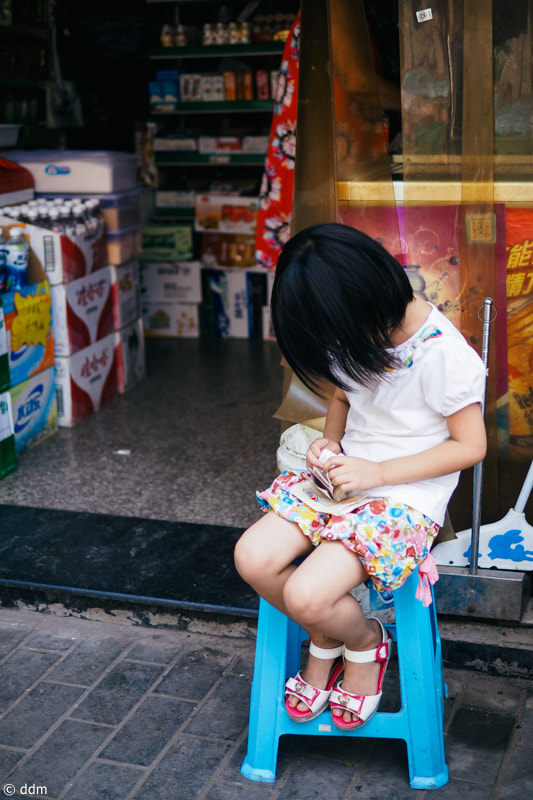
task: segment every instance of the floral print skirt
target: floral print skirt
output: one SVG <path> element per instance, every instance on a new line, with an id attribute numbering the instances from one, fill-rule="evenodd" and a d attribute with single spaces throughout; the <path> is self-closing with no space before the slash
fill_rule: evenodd
<path id="1" fill-rule="evenodd" d="M 342 516 L 324 514 L 314 510 L 290 493 L 289 487 L 293 484 L 307 478 L 308 473 L 282 472 L 264 492 L 257 492 L 258 501 L 265 511 L 271 510 L 287 520 L 296 523 L 304 535 L 316 546 L 323 541 L 339 541 L 359 557 L 377 591 L 389 592 L 401 586 L 418 565 L 431 561 L 426 573 L 433 572 L 433 558 L 428 554 L 439 530 L 439 526 L 421 513 L 401 503 L 396 503 L 386 498 L 373 498 L 354 510 Z"/>

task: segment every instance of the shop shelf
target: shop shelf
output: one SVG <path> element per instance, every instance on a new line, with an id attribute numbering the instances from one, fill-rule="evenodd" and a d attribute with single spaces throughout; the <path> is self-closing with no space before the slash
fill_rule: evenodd
<path id="1" fill-rule="evenodd" d="M 220 164 L 229 165 L 264 165 L 266 154 L 262 153 L 229 152 L 211 153 L 200 153 L 170 152 L 160 151 L 155 153 L 155 163 L 160 166 L 198 165 L 216 165 Z"/>

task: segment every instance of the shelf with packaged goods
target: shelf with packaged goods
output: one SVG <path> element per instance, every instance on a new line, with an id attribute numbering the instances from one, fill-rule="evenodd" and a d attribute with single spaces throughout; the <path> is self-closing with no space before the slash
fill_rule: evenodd
<path id="1" fill-rule="evenodd" d="M 212 165 L 257 166 L 264 165 L 266 154 L 262 153 L 230 152 L 207 153 L 173 152 L 169 151 L 157 151 L 154 155 L 156 166 L 179 166 Z"/>
<path id="2" fill-rule="evenodd" d="M 283 52 L 284 43 L 280 41 L 270 41 L 262 43 L 242 44 L 231 44 L 195 46 L 181 46 L 153 48 L 148 55 L 151 60 L 203 58 L 217 58 L 241 56 L 254 57 L 262 57 L 270 55 L 281 56 Z"/>
<path id="3" fill-rule="evenodd" d="M 165 220 L 169 221 L 173 219 L 192 222 L 195 216 L 195 211 L 194 207 L 154 207 L 151 213 L 152 218 L 159 220 Z"/>
<path id="4" fill-rule="evenodd" d="M 188 101 L 178 102 L 173 109 L 167 111 L 154 109 L 150 112 L 150 116 L 169 116 L 183 114 L 211 113 L 244 112 L 248 113 L 255 112 L 267 112 L 272 113 L 273 109 L 273 100 L 245 100 L 227 101 L 223 100 L 221 101 Z"/>

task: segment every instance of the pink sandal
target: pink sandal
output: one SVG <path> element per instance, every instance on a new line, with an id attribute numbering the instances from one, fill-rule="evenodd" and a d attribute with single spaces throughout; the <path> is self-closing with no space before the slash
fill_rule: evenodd
<path id="1" fill-rule="evenodd" d="M 344 668 L 344 663 L 341 657 L 344 651 L 343 645 L 331 649 L 321 648 L 311 642 L 309 648 L 309 654 L 317 658 L 326 660 L 332 658 L 336 659 L 329 676 L 327 685 L 324 690 L 317 689 L 306 682 L 301 676 L 300 672 L 294 677 L 289 678 L 285 685 L 285 707 L 290 718 L 296 722 L 306 722 L 315 718 L 327 708 L 334 687 L 342 675 Z M 297 706 L 291 707 L 288 701 L 289 696 L 293 696 L 308 707 L 305 711 L 298 710 Z"/>
<path id="2" fill-rule="evenodd" d="M 377 648 L 366 651 L 354 651 L 344 648 L 344 659 L 354 663 L 363 663 L 380 662 L 381 664 L 378 680 L 377 694 L 366 696 L 353 694 L 342 689 L 340 682 L 331 693 L 330 705 L 331 709 L 337 709 L 357 715 L 357 719 L 348 722 L 344 721 L 343 716 L 332 715 L 333 724 L 341 731 L 351 731 L 360 727 L 370 720 L 377 710 L 381 701 L 383 681 L 392 650 L 392 636 L 385 629 L 379 620 L 375 620 L 380 624 L 382 634 L 381 641 Z"/>

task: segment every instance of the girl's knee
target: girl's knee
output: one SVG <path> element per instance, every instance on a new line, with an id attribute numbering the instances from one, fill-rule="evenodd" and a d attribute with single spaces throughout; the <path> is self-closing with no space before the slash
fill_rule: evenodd
<path id="1" fill-rule="evenodd" d="M 244 534 L 243 534 L 236 544 L 234 550 L 234 563 L 238 573 L 245 580 L 247 580 L 248 572 L 253 570 L 254 549 L 249 544 Z"/>
<path id="2" fill-rule="evenodd" d="M 268 566 L 268 556 L 258 544 L 250 533 L 250 529 L 247 530 L 237 542 L 234 549 L 234 561 L 238 574 L 247 582 L 252 582 L 266 571 Z"/>
<path id="3" fill-rule="evenodd" d="M 304 625 L 314 625 L 324 612 L 327 605 L 327 601 L 315 587 L 309 585 L 298 579 L 297 571 L 291 577 L 286 583 L 283 592 L 283 599 L 291 618 Z"/>

